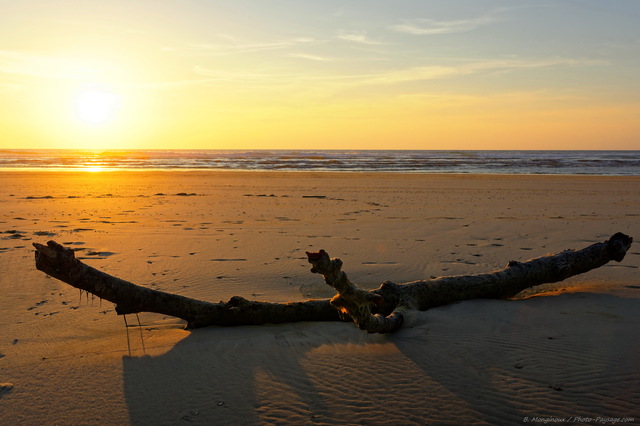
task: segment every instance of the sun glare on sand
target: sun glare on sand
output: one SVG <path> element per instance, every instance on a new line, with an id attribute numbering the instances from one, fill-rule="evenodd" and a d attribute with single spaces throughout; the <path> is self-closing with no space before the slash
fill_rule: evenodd
<path id="1" fill-rule="evenodd" d="M 84 123 L 95 125 L 104 125 L 113 121 L 121 100 L 118 95 L 108 90 L 97 88 L 88 88 L 79 92 L 75 98 L 75 107 L 76 117 Z"/>

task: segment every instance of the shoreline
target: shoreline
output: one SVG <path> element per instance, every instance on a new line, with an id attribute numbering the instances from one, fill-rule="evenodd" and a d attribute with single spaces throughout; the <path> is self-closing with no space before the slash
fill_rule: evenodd
<path id="1" fill-rule="evenodd" d="M 562 175 L 569 174 L 584 175 L 630 175 L 637 176 L 640 165 L 640 151 L 484 151 L 392 150 L 388 151 L 334 150 L 208 150 L 191 150 L 127 151 L 107 153 L 35 151 L 0 152 L 0 168 L 7 166 L 14 168 L 75 168 L 80 170 L 104 168 L 125 169 L 147 169 L 220 170 L 298 171 L 345 172 L 439 173 L 488 174 L 500 173 L 533 175 L 542 174 Z"/>
<path id="2" fill-rule="evenodd" d="M 318 169 L 304 170 L 293 169 L 289 170 L 253 169 L 219 168 L 114 168 L 89 167 L 79 168 L 49 168 L 45 167 L 27 168 L 16 168 L 4 167 L 0 169 L 0 174 L 5 173 L 106 173 L 169 173 L 173 172 L 182 173 L 261 173 L 276 174 L 281 173 L 285 174 L 292 173 L 346 174 L 399 175 L 439 176 L 443 177 L 450 176 L 483 176 L 496 177 L 500 176 L 513 177 L 521 176 L 526 177 L 548 176 L 555 177 L 591 177 L 595 178 L 604 177 L 621 177 L 640 178 L 640 174 L 601 174 L 579 173 L 507 173 L 485 172 L 462 172 L 396 171 L 347 170 L 322 170 Z"/>

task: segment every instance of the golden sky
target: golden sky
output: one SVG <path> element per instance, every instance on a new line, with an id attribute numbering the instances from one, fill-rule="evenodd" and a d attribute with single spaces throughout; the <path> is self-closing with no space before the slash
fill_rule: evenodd
<path id="1" fill-rule="evenodd" d="M 0 148 L 181 149 L 640 149 L 640 2 L 635 0 L 603 1 L 596 0 L 502 1 L 481 0 L 440 1 L 418 0 L 381 1 L 254 0 L 250 1 L 87 0 L 65 1 L 24 0 L 3 2 L 0 18 Z"/>

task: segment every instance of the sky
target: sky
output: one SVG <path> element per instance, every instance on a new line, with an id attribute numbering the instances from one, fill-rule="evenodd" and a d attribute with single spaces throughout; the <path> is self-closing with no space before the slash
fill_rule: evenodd
<path id="1" fill-rule="evenodd" d="M 460 0 L 442 1 L 420 0 L 233 0 L 0 0 L 0 148 L 152 149 L 640 149 L 640 0 Z"/>

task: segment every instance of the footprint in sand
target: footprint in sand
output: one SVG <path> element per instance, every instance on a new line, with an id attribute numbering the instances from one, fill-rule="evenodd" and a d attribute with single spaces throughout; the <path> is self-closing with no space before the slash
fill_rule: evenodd
<path id="1" fill-rule="evenodd" d="M 37 231 L 33 233 L 33 234 L 37 236 L 53 236 L 57 235 L 56 233 L 48 231 Z"/>
<path id="2" fill-rule="evenodd" d="M 284 217 L 275 217 L 275 219 L 282 221 L 301 221 L 301 219 L 292 218 Z"/>
<path id="3" fill-rule="evenodd" d="M 35 303 L 35 305 L 28 308 L 27 310 L 29 311 L 33 310 L 42 305 L 48 302 L 46 301 L 48 300 L 42 300 L 42 301 Z"/>
<path id="4" fill-rule="evenodd" d="M 17 230 L 13 229 L 15 230 L 10 230 L 4 231 L 5 234 L 9 234 L 8 236 L 3 238 L 4 239 L 16 239 L 23 238 L 24 236 L 24 232 L 22 231 Z"/>
<path id="5" fill-rule="evenodd" d="M 84 256 L 76 257 L 81 260 L 94 259 L 105 259 L 108 257 L 116 254 L 116 252 L 104 251 L 99 251 L 88 248 L 78 248 L 73 250 L 77 252 L 81 252 L 85 251 Z"/>
<path id="6" fill-rule="evenodd" d="M 10 393 L 13 389 L 14 385 L 11 383 L 6 382 L 4 383 L 0 383 L 0 397 L 5 394 L 6 394 Z"/>
<path id="7" fill-rule="evenodd" d="M 101 256 L 105 257 L 110 256 L 115 254 L 115 252 L 103 251 L 89 251 L 88 253 L 87 251 L 87 256 Z"/>
<path id="8" fill-rule="evenodd" d="M 247 259 L 241 258 L 218 258 L 214 259 L 210 259 L 210 261 L 221 262 L 236 262 L 247 261 Z"/>
<path id="9" fill-rule="evenodd" d="M 460 264 L 473 265 L 477 265 L 475 264 L 477 263 L 466 260 L 459 258 L 458 258 L 454 260 L 447 260 L 441 261 L 441 263 L 452 264 Z"/>

